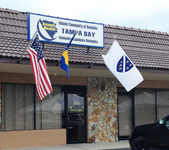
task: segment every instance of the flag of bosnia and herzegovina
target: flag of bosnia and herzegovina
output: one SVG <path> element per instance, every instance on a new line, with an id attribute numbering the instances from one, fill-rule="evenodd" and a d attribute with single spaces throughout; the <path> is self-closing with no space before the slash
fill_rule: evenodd
<path id="1" fill-rule="evenodd" d="M 61 68 L 67 72 L 67 76 L 69 79 L 69 61 L 68 54 L 68 50 L 65 50 L 62 55 L 61 60 Z"/>

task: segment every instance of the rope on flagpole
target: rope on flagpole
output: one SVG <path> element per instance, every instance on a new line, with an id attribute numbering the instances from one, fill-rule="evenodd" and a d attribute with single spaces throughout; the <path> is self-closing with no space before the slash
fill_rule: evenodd
<path id="1" fill-rule="evenodd" d="M 19 64 L 21 60 L 25 54 L 28 48 L 29 48 L 33 41 L 38 31 L 37 29 L 33 36 L 31 40 L 29 41 L 28 46 L 27 46 L 25 51 L 23 51 L 22 55 L 17 62 Z"/>
<path id="2" fill-rule="evenodd" d="M 99 54 L 98 57 L 96 57 L 94 61 L 93 60 L 93 64 L 92 62 L 88 67 L 90 69 L 94 64 L 98 58 L 104 54 L 106 50 L 110 47 L 116 38 L 116 35 L 115 37 L 114 35 L 113 40 L 110 44 L 109 42 L 108 44 L 104 49 L 102 52 L 102 53 Z"/>

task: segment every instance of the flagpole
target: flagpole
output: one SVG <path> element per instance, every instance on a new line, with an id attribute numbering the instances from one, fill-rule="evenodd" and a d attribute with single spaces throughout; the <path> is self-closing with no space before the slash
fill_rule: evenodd
<path id="1" fill-rule="evenodd" d="M 22 55 L 17 62 L 19 64 L 25 53 L 32 43 L 32 42 L 36 35 L 38 31 L 37 29 L 33 36 L 31 40 L 29 41 L 28 46 L 27 46 L 25 51 L 23 51 Z"/>
<path id="2" fill-rule="evenodd" d="M 98 58 L 104 54 L 106 50 L 110 47 L 116 38 L 116 35 L 115 37 L 114 35 L 113 40 L 110 44 L 109 42 L 108 44 L 102 52 L 102 53 L 99 54 L 94 60 L 88 67 L 90 69 L 94 64 Z"/>
<path id="3" fill-rule="evenodd" d="M 69 50 L 68 49 L 75 36 L 78 32 L 79 31 L 76 31 L 68 44 L 65 49 L 65 50 Z M 57 67 L 61 62 L 62 61 L 58 61 L 56 64 Z"/>

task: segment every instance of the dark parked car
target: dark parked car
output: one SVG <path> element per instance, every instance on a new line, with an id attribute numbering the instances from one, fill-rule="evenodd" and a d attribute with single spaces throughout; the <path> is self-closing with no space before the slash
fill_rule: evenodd
<path id="1" fill-rule="evenodd" d="M 160 149 L 164 149 L 169 150 L 169 115 L 167 116 L 155 123 L 151 124 L 141 125 L 134 128 L 130 137 L 129 138 L 129 143 L 132 150 L 149 150 L 152 148 Z"/>

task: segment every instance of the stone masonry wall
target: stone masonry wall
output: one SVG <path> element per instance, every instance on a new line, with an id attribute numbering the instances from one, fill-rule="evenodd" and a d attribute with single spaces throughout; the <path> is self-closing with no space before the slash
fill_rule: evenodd
<path id="1" fill-rule="evenodd" d="M 1 81 L 0 83 L 0 150 L 1 148 L 1 117 L 2 119 L 1 114 L 1 109 L 2 111 L 1 107 L 2 109 L 1 104 Z"/>
<path id="2" fill-rule="evenodd" d="M 0 84 L 0 132 L 1 130 L 1 109 L 2 111 L 1 107 L 2 109 L 1 104 L 1 81 Z"/>
<path id="3" fill-rule="evenodd" d="M 90 143 L 109 142 L 114 142 L 118 141 L 118 130 L 117 111 L 117 95 L 116 80 L 112 78 L 102 78 L 88 77 L 88 86 L 87 95 L 88 115 L 88 142 Z"/>

